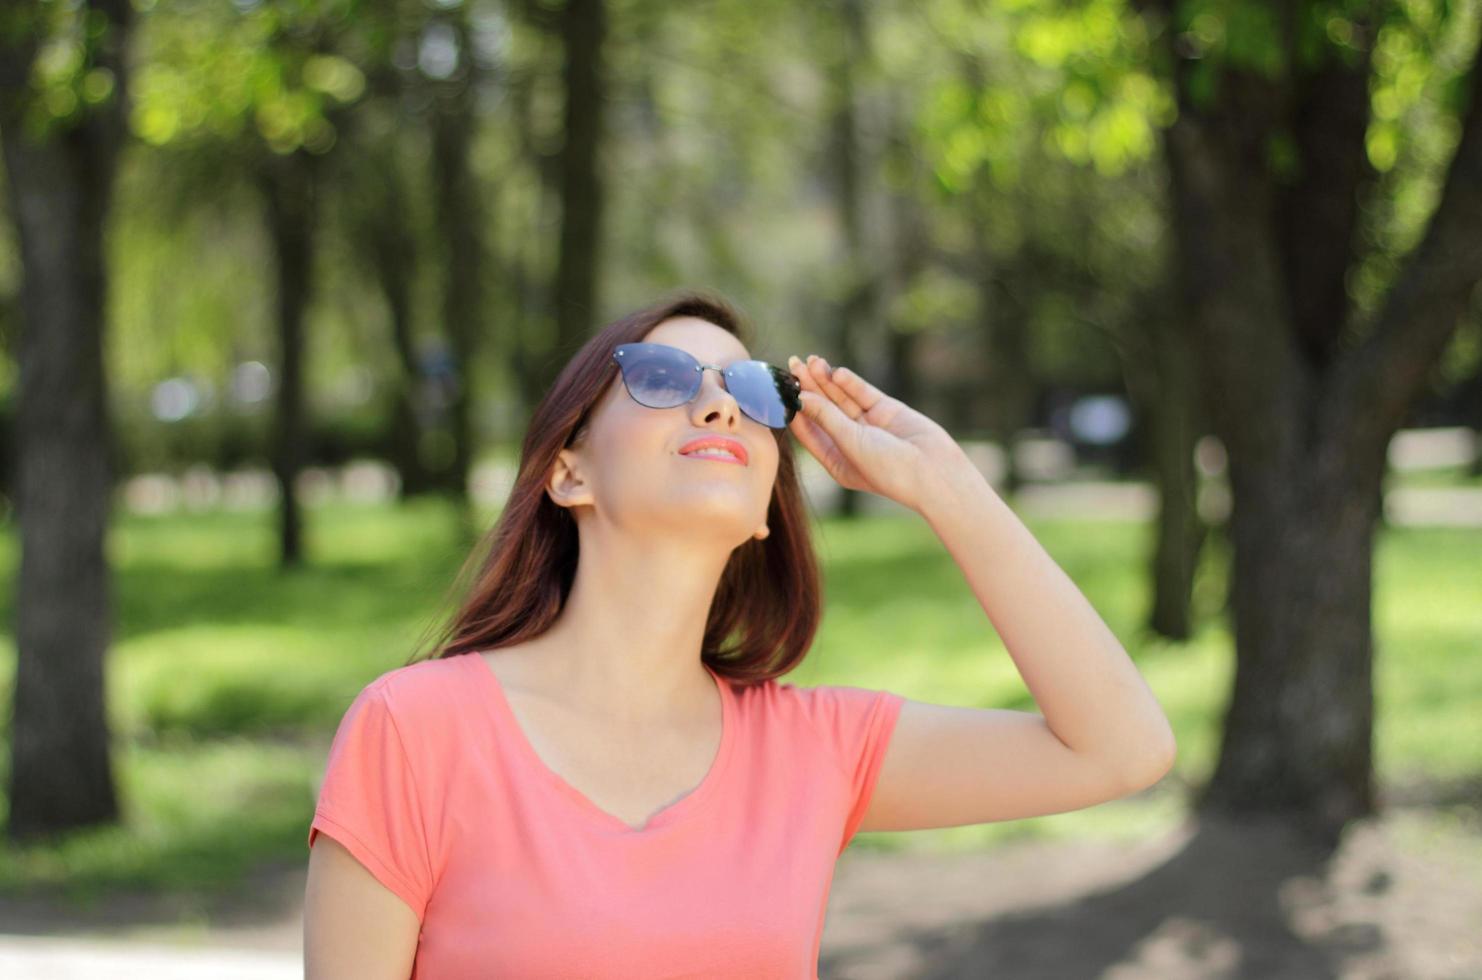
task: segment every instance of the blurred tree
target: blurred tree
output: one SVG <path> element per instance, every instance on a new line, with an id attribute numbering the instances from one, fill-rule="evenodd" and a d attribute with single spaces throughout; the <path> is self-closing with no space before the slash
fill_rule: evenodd
<path id="1" fill-rule="evenodd" d="M 834 0 L 819 9 L 828 18 L 818 35 L 828 41 L 826 118 L 828 180 L 841 231 L 842 275 L 832 313 L 833 325 L 829 341 L 835 353 L 829 363 L 865 365 L 865 351 L 879 329 L 882 295 L 876 279 L 880 267 L 869 236 L 868 212 L 874 197 L 874 182 L 869 179 L 879 165 L 860 131 L 860 117 L 873 90 L 868 81 L 874 74 L 867 6 L 860 0 Z M 852 517 L 859 514 L 860 492 L 841 487 L 836 511 L 839 516 Z"/>
<path id="2" fill-rule="evenodd" d="M 0 12 L 0 144 L 3 148 L 7 190 L 22 255 L 21 326 L 17 349 L 20 377 L 13 436 L 16 449 L 16 509 L 21 530 L 15 633 L 18 653 L 11 738 L 8 836 L 17 842 L 68 828 L 113 821 L 118 813 L 105 713 L 103 664 L 112 629 L 111 589 L 104 547 L 114 470 L 103 361 L 104 314 L 108 284 L 103 242 L 119 150 L 124 141 L 128 83 L 125 49 L 133 17 L 128 0 L 94 0 L 63 5 L 37 1 L 9 3 Z"/>
<path id="3" fill-rule="evenodd" d="M 563 77 L 565 98 L 563 140 L 558 163 L 561 210 L 560 238 L 551 308 L 555 314 L 557 348 L 565 357 L 575 352 L 593 328 L 597 310 L 605 192 L 598 158 L 605 136 L 607 0 L 566 0 L 560 12 L 559 31 L 564 50 Z M 554 381 L 554 364 L 542 377 Z"/>
<path id="4" fill-rule="evenodd" d="M 1201 809 L 1284 812 L 1327 832 L 1373 810 L 1373 543 L 1388 441 L 1403 423 L 1454 333 L 1482 276 L 1482 71 L 1474 64 L 1476 4 L 1231 0 L 1221 3 L 1148 0 L 1140 4 L 1161 44 L 1159 66 L 1177 93 L 1178 115 L 1163 139 L 1171 178 L 1183 315 L 1213 424 L 1229 455 L 1234 556 L 1231 596 L 1237 663 L 1217 768 L 1198 800 Z M 1396 247 L 1379 201 L 1398 200 L 1393 170 L 1402 153 L 1400 118 L 1406 104 L 1438 95 L 1421 84 L 1436 75 L 1455 148 L 1438 195 L 1425 202 L 1418 244 Z"/>
<path id="5" fill-rule="evenodd" d="M 548 307 L 554 319 L 554 350 L 520 352 L 528 394 L 542 398 L 566 361 L 588 337 L 596 325 L 605 200 L 600 153 L 605 137 L 609 78 L 607 42 L 609 13 L 607 0 L 567 0 L 554 9 L 542 5 L 539 0 L 514 0 L 513 7 L 518 16 L 558 38 L 562 51 L 561 81 L 564 98 L 560 145 L 551 178 L 556 186 L 560 209 L 559 241 Z"/>
<path id="6" fill-rule="evenodd" d="M 415 288 L 422 249 L 415 205 L 415 176 L 404 162 L 407 131 L 415 132 L 405 69 L 388 62 L 367 72 L 367 93 L 340 135 L 348 151 L 335 156 L 334 215 L 342 220 L 343 234 L 363 275 L 374 283 L 385 306 L 392 361 L 389 380 L 390 420 L 385 444 L 387 456 L 400 477 L 399 492 L 403 499 L 426 493 L 438 486 L 433 464 L 424 448 L 433 420 L 418 348 Z M 416 36 L 404 36 L 401 43 L 415 46 Z"/>
<path id="7" fill-rule="evenodd" d="M 260 185 L 275 272 L 278 338 L 278 370 L 274 392 L 276 399 L 271 456 L 272 469 L 279 492 L 279 558 L 284 567 L 303 563 L 302 508 L 297 490 L 297 479 L 309 456 L 304 377 L 305 314 L 313 292 L 314 251 L 319 212 L 318 160 L 301 145 L 280 153 L 260 147 L 255 163 L 255 173 Z"/>
<path id="8" fill-rule="evenodd" d="M 889 218 L 889 240 L 881 313 L 886 348 L 878 386 L 911 405 L 919 403 L 920 385 L 915 367 L 921 332 L 909 319 L 904 298 L 923 281 L 935 259 L 929 224 L 929 169 L 913 145 L 911 106 L 899 89 L 890 86 L 884 95 L 883 122 L 886 142 L 882 150 L 882 173 Z"/>
<path id="9" fill-rule="evenodd" d="M 431 88 L 430 118 L 432 178 L 435 195 L 437 222 L 444 247 L 441 255 L 444 275 L 442 318 L 452 365 L 447 411 L 450 433 L 447 452 L 438 471 L 441 485 L 460 505 L 460 518 L 465 536 L 476 533 L 466 491 L 473 458 L 473 434 L 470 422 L 476 348 L 486 332 L 484 279 L 487 266 L 483 236 L 487 225 L 480 188 L 469 159 L 478 124 L 475 107 L 479 68 L 470 36 L 467 4 L 457 4 L 432 14 L 423 36 L 440 38 L 448 53 L 443 65 L 422 67 Z"/>
<path id="10" fill-rule="evenodd" d="M 321 220 L 323 158 L 333 150 L 348 113 L 365 91 L 365 73 L 359 65 L 383 61 L 390 33 L 382 16 L 393 17 L 395 8 L 356 0 L 266 0 L 239 5 L 213 0 L 178 0 L 151 8 L 143 33 L 147 40 L 133 126 L 145 142 L 174 153 L 174 165 L 197 175 L 190 190 L 209 201 L 234 174 L 246 176 L 258 190 L 274 275 L 277 354 L 271 464 L 279 494 L 279 557 L 284 568 L 302 563 L 302 509 L 296 484 L 311 452 L 306 391 L 306 315 L 315 290 L 316 231 Z"/>
<path id="11" fill-rule="evenodd" d="M 361 273 L 375 282 L 385 305 L 392 359 L 390 422 L 384 445 L 401 478 L 402 497 L 433 492 L 448 495 L 461 511 L 466 532 L 473 533 L 467 488 L 477 445 L 473 421 L 479 353 L 492 341 L 490 307 L 500 291 L 489 286 L 506 275 L 487 253 L 486 239 L 498 183 L 475 173 L 473 158 L 483 125 L 515 74 L 498 59 L 508 25 L 497 6 L 460 1 L 433 5 L 410 1 L 369 12 L 360 24 L 378 24 L 379 43 L 360 48 L 367 89 L 350 112 L 340 114 L 337 129 L 350 151 L 331 154 L 337 219 Z M 437 293 L 435 309 L 420 317 L 414 293 L 424 277 Z M 487 38 L 481 47 L 473 23 L 482 17 Z"/>
<path id="12" fill-rule="evenodd" d="M 965 405 L 948 404 L 943 416 L 951 425 L 981 427 L 1005 448 L 1002 493 L 1011 500 L 1024 483 L 1017 446 L 1025 428 L 1040 424 L 1050 387 L 1102 390 L 1120 381 L 1133 407 L 1132 443 L 1159 492 L 1155 539 L 1151 545 L 1148 628 L 1164 637 L 1185 638 L 1193 632 L 1193 580 L 1206 530 L 1198 509 L 1193 447 L 1204 429 L 1180 344 L 1172 343 L 1168 236 L 1163 228 L 1166 178 L 1157 158 L 1156 128 L 1172 115 L 1172 98 L 1160 89 L 1148 63 L 1149 40 L 1138 17 L 1120 0 L 1092 0 L 1072 5 L 1032 0 L 988 11 L 977 0 L 937 0 L 923 11 L 927 35 L 903 46 L 898 41 L 881 47 L 897 52 L 891 72 L 923 89 L 914 148 L 930 162 L 938 192 L 937 235 L 962 242 L 944 262 L 972 287 L 967 299 L 979 332 Z M 919 322 L 954 318 L 959 304 L 950 280 L 931 275 L 905 297 Z M 890 31 L 900 36 L 913 20 Z"/>
<path id="13" fill-rule="evenodd" d="M 1177 305 L 1171 276 L 1143 293 L 1144 303 L 1135 322 L 1142 328 L 1133 353 L 1124 369 L 1136 419 L 1135 431 L 1148 433 L 1148 450 L 1159 496 L 1156 532 L 1151 546 L 1152 586 L 1147 626 L 1159 636 L 1181 641 L 1192 638 L 1196 625 L 1192 605 L 1196 571 L 1209 530 L 1200 508 L 1201 473 L 1196 469 L 1196 445 L 1210 427 L 1198 394 L 1189 338 L 1172 312 Z"/>

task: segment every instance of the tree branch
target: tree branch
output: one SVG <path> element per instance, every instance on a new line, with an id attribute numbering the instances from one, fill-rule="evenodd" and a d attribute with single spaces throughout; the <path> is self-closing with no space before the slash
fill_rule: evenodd
<path id="1" fill-rule="evenodd" d="M 1371 335 L 1338 364 L 1331 393 L 1338 419 L 1346 408 L 1359 407 L 1374 423 L 1366 428 L 1385 441 L 1403 424 L 1409 408 L 1425 383 L 1427 374 L 1443 353 L 1468 308 L 1471 296 L 1482 277 L 1482 59 L 1470 69 L 1469 105 L 1464 112 L 1461 136 L 1438 203 L 1420 244 L 1413 250 L 1396 280 Z"/>

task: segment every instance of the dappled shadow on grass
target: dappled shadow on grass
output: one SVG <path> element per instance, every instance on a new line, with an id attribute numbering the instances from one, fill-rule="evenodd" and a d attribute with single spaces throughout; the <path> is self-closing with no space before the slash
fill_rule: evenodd
<path id="1" fill-rule="evenodd" d="M 0 932 L 11 935 L 46 936 L 121 936 L 174 927 L 207 927 L 211 929 L 246 929 L 280 923 L 288 910 L 296 910 L 302 905 L 307 848 L 304 859 L 257 863 L 227 887 L 170 889 L 121 887 L 83 899 L 71 899 L 54 890 L 25 895 L 0 895 Z"/>
<path id="2" fill-rule="evenodd" d="M 1137 963 L 1140 943 L 1161 932 L 1173 936 L 1188 967 L 1203 974 L 1255 980 L 1315 980 L 1338 976 L 1350 942 L 1357 951 L 1366 951 L 1379 941 L 1375 935 L 1357 935 L 1332 948 L 1318 948 L 1290 931 L 1278 894 L 1284 882 L 1299 876 L 1319 875 L 1331 852 L 1275 825 L 1239 827 L 1205 821 L 1174 857 L 1135 881 L 1052 908 L 994 920 L 950 942 L 928 936 L 919 937 L 924 960 L 932 964 L 921 977 L 1099 977 L 1119 964 Z M 1161 973 L 1151 963 L 1143 975 L 1179 975 Z"/>
<path id="3" fill-rule="evenodd" d="M 881 980 L 1006 977 L 1024 980 L 1075 978 L 1130 980 L 1321 980 L 1326 977 L 1481 976 L 1482 950 L 1472 939 L 1482 902 L 1475 872 L 1482 854 L 1475 842 L 1475 810 L 1470 822 L 1447 810 L 1399 809 L 1350 824 L 1336 845 L 1326 845 L 1277 821 L 1189 817 L 1177 831 L 1134 841 L 1079 839 L 1017 843 L 975 854 L 900 854 L 846 858 L 831 903 L 832 942 L 826 939 L 819 969 L 823 980 Z"/>
<path id="4" fill-rule="evenodd" d="M 313 808 L 307 790 L 278 785 L 240 800 L 241 819 L 203 823 L 173 832 L 167 838 L 143 837 L 125 826 L 82 831 L 53 844 L 40 844 L 4 853 L 6 886 L 0 893 L 0 931 L 11 934 L 48 935 L 95 935 L 131 933 L 149 927 L 195 927 L 230 928 L 278 921 L 301 901 L 308 852 L 305 841 Z M 30 880 L 29 867 L 41 880 Z M 58 864 L 65 868 L 65 875 L 57 875 Z"/>
<path id="5" fill-rule="evenodd" d="M 263 922 L 297 906 L 298 898 L 283 899 L 281 877 L 296 878 L 300 894 L 308 853 L 306 839 L 329 741 L 324 736 L 310 741 L 273 743 L 238 738 L 171 741 L 157 748 L 122 742 L 116 761 L 121 816 L 118 824 L 79 829 L 17 847 L 0 847 L 0 931 L 43 934 L 117 934 L 145 926 L 197 929 L 230 921 Z"/>
<path id="6" fill-rule="evenodd" d="M 825 940 L 818 975 L 825 980 L 1010 977 L 1021 980 L 1101 977 L 1105 980 L 1301 980 L 1365 976 L 1472 976 L 1462 959 L 1448 959 L 1482 901 L 1457 892 L 1465 864 L 1442 877 L 1423 873 L 1460 854 L 1443 846 L 1420 864 L 1387 847 L 1388 833 L 1373 825 L 1359 828 L 1337 857 L 1276 825 L 1218 823 L 1208 819 L 1144 842 L 1077 839 L 1030 841 L 964 854 L 858 853 L 847 856 L 830 918 L 836 936 Z M 198 941 L 230 945 L 255 932 L 286 946 L 298 940 L 307 855 L 307 809 L 302 820 L 273 818 L 271 826 L 195 833 L 139 856 L 163 866 L 150 888 L 142 884 L 150 869 L 110 886 L 94 875 L 91 904 L 80 906 L 38 891 L 0 896 L 0 918 L 7 932 L 52 935 L 163 933 L 186 926 Z M 1426 972 L 1417 960 L 1432 947 L 1432 964 L 1446 962 L 1451 972 Z"/>
<path id="7" fill-rule="evenodd" d="M 1384 783 L 1379 789 L 1380 805 L 1384 807 L 1397 806 L 1435 808 L 1458 806 L 1470 806 L 1482 813 L 1482 775 L 1470 775 L 1457 777 L 1433 778 L 1414 775 Z"/>

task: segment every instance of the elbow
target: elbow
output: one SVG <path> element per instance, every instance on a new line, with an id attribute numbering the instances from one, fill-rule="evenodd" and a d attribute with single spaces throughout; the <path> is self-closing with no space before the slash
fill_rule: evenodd
<path id="1" fill-rule="evenodd" d="M 1145 740 L 1146 751 L 1139 753 L 1135 764 L 1126 768 L 1126 783 L 1129 793 L 1143 790 L 1162 780 L 1174 767 L 1177 754 L 1177 743 L 1171 728 L 1166 726 L 1161 731 Z"/>

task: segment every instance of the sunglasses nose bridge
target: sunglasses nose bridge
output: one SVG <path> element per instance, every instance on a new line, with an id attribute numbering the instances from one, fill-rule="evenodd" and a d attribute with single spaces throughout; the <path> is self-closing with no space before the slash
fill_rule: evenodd
<path id="1" fill-rule="evenodd" d="M 701 380 L 691 401 L 698 399 L 703 391 L 706 372 L 713 371 L 717 373 L 716 384 L 718 388 L 736 402 L 738 411 L 740 411 L 740 406 L 735 396 L 731 391 L 726 381 L 724 369 L 717 365 L 699 364 L 696 368 Z"/>

